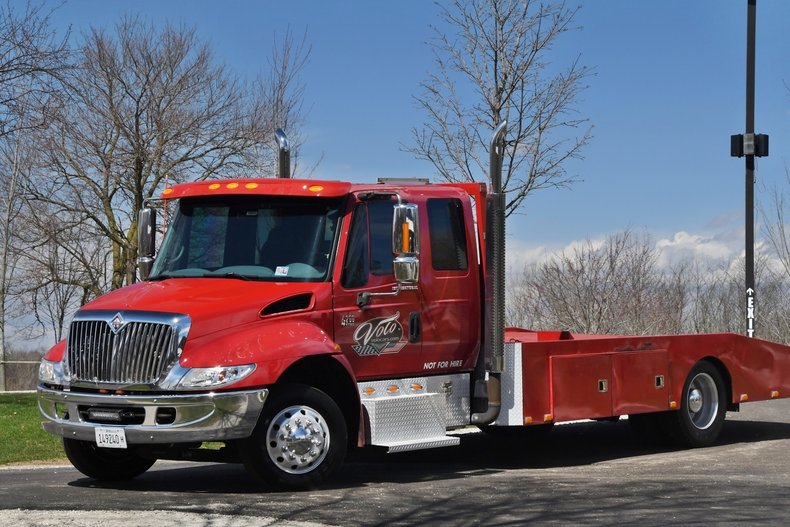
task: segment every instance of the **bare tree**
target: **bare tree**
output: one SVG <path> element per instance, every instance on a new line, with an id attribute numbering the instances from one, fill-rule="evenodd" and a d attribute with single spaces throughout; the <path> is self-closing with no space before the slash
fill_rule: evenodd
<path id="1" fill-rule="evenodd" d="M 724 332 L 743 333 L 745 326 L 744 314 L 742 310 L 744 259 L 740 258 L 734 261 L 710 262 L 706 263 L 692 262 L 686 265 L 683 280 L 687 294 L 684 331 L 692 333 L 713 333 Z M 755 320 L 757 336 L 778 342 L 790 343 L 790 297 L 787 293 L 790 288 L 790 281 L 785 273 L 771 266 L 769 256 L 758 252 L 755 265 L 756 273 L 756 284 L 761 300 Z"/>
<path id="2" fill-rule="evenodd" d="M 307 112 L 304 107 L 305 86 L 301 79 L 301 72 L 308 63 L 311 52 L 311 48 L 307 42 L 307 33 L 303 34 L 300 40 L 296 40 L 289 28 L 280 41 L 275 34 L 271 54 L 267 62 L 268 70 L 257 78 L 255 85 L 258 95 L 256 101 L 261 107 L 257 114 L 261 115 L 261 121 L 268 124 L 271 129 L 280 128 L 287 131 L 292 160 L 291 167 L 292 176 L 298 173 L 303 177 L 309 175 L 315 168 L 320 159 L 311 167 L 302 168 L 299 163 L 300 159 L 299 153 L 303 140 L 302 132 Z M 271 149 L 271 155 L 261 157 L 267 161 L 276 159 L 278 144 L 269 142 L 267 146 Z M 272 170 L 270 166 L 264 170 Z"/>
<path id="3" fill-rule="evenodd" d="M 601 243 L 586 242 L 570 250 L 562 252 L 543 263 L 528 266 L 511 281 L 506 314 L 509 324 L 541 329 L 557 329 L 585 333 L 622 334 L 743 333 L 745 322 L 740 308 L 742 295 L 743 259 L 717 262 L 682 261 L 669 268 L 661 268 L 656 263 L 660 254 L 647 237 L 638 237 L 626 231 L 608 237 Z M 768 265 L 766 255 L 760 253 L 756 267 L 762 307 L 756 320 L 758 335 L 768 340 L 790 343 L 790 297 L 787 293 L 790 282 L 785 275 Z"/>
<path id="4" fill-rule="evenodd" d="M 678 276 L 672 273 L 664 274 L 656 267 L 657 255 L 647 236 L 638 237 L 628 230 L 608 237 L 601 243 L 586 242 L 543 263 L 526 268 L 511 287 L 510 321 L 535 327 L 567 330 L 584 333 L 625 334 L 648 334 L 678 332 L 681 328 L 685 293 Z"/>
<path id="5" fill-rule="evenodd" d="M 777 185 L 770 190 L 768 206 L 761 207 L 762 225 L 763 234 L 769 246 L 773 249 L 787 276 L 790 280 L 790 170 L 785 169 L 787 185 L 781 187 Z"/>
<path id="6" fill-rule="evenodd" d="M 79 307 L 100 295 L 109 288 L 110 271 L 112 263 L 111 255 L 106 245 L 106 238 L 91 225 L 84 223 L 77 215 L 61 214 L 57 217 L 50 215 L 46 206 L 38 201 L 31 201 L 26 210 L 26 218 L 32 234 L 27 243 L 19 280 L 25 284 L 22 291 L 42 332 L 56 342 L 64 336 L 68 321 L 67 317 Z"/>
<path id="7" fill-rule="evenodd" d="M 68 53 L 66 44 L 68 35 L 59 40 L 51 28 L 49 19 L 52 12 L 30 3 L 24 4 L 21 11 L 14 8 L 21 4 L 9 2 L 0 7 L 0 137 L 27 129 L 39 128 L 45 122 L 51 108 L 52 98 L 60 89 L 59 81 L 65 70 Z"/>
<path id="8" fill-rule="evenodd" d="M 45 151 L 49 153 L 48 168 L 30 191 L 38 201 L 48 205 L 51 214 L 86 224 L 105 237 L 110 248 L 112 264 L 110 285 L 113 289 L 132 282 L 135 278 L 137 214 L 145 199 L 158 195 L 167 183 L 252 173 L 262 165 L 261 157 L 267 154 L 266 144 L 273 142 L 274 124 L 264 119 L 265 104 L 255 99 L 250 88 L 215 61 L 208 45 L 198 40 L 194 30 L 167 25 L 159 29 L 136 18 L 125 18 L 117 25 L 114 36 L 102 29 L 93 29 L 85 37 L 74 72 L 68 79 L 67 101 L 49 134 Z M 285 62 L 300 68 L 303 62 L 295 58 Z"/>
<path id="9" fill-rule="evenodd" d="M 27 3 L 21 11 L 16 11 L 10 2 L 0 7 L 0 190 L 2 197 L 0 201 L 0 391 L 5 390 L 5 372 L 7 323 L 13 312 L 12 303 L 17 299 L 13 288 L 20 255 L 18 219 L 22 208 L 22 188 L 31 166 L 33 151 L 31 144 L 31 134 L 46 125 L 60 86 L 59 81 L 66 70 L 68 54 L 64 40 L 58 40 L 49 26 L 49 12 Z M 13 318 L 22 318 L 23 313 L 15 312 Z"/>
<path id="10" fill-rule="evenodd" d="M 547 3 L 524 0 L 456 0 L 442 12 L 442 20 L 457 32 L 449 35 L 437 29 L 433 45 L 436 69 L 422 85 L 423 93 L 415 99 L 428 116 L 423 128 L 412 130 L 414 145 L 406 149 L 418 158 L 431 161 L 441 179 L 449 181 L 478 181 L 486 177 L 488 138 L 484 131 L 490 130 L 506 118 L 510 124 L 505 153 L 503 180 L 508 215 L 517 210 L 529 192 L 543 188 L 566 186 L 576 179 L 563 166 L 568 159 L 578 157 L 592 135 L 584 120 L 575 113 L 574 104 L 591 72 L 575 59 L 566 69 L 558 69 L 549 62 L 551 47 L 561 35 L 574 29 L 571 25 L 577 9 L 568 9 L 563 2 Z"/>

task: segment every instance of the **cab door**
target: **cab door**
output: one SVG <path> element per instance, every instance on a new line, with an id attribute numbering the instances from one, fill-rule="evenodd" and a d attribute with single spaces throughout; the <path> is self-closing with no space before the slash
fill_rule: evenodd
<path id="1" fill-rule="evenodd" d="M 480 286 L 474 242 L 473 220 L 470 208 L 465 210 L 461 196 L 438 196 L 428 198 L 422 207 L 425 211 L 421 225 L 427 225 L 427 232 L 423 233 L 420 243 L 421 272 L 420 277 L 421 314 L 423 367 L 426 373 L 442 373 L 473 370 L 480 348 Z"/>
<path id="2" fill-rule="evenodd" d="M 416 287 L 402 289 L 397 294 L 393 294 L 398 288 L 393 272 L 392 231 L 394 200 L 378 197 L 357 202 L 344 230 L 348 232 L 342 257 L 342 269 L 335 275 L 334 292 L 334 324 L 335 338 L 359 379 L 401 377 L 422 372 L 421 354 L 422 342 L 420 331 L 420 302 Z M 366 297 L 363 293 L 373 293 Z"/>

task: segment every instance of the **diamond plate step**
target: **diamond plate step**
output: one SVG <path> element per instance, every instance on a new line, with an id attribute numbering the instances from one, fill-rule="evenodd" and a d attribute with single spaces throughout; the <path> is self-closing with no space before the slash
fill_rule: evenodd
<path id="1" fill-rule="evenodd" d="M 396 452 L 440 447 L 456 445 L 460 442 L 459 438 L 446 436 L 446 398 L 444 394 L 430 393 L 423 393 L 376 397 L 370 397 L 363 400 L 363 404 L 369 416 L 371 437 L 371 444 L 386 447 L 391 452 Z"/>
<path id="2" fill-rule="evenodd" d="M 379 445 L 386 447 L 389 453 L 393 453 L 425 449 L 453 446 L 460 444 L 460 438 L 452 436 L 444 436 L 430 440 L 426 440 L 415 442 L 404 442 Z"/>

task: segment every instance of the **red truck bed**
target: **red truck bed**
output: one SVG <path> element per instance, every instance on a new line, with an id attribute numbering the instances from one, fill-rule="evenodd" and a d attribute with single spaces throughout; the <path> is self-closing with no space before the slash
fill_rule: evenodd
<path id="1" fill-rule="evenodd" d="M 679 408 L 684 383 L 691 369 L 698 361 L 706 360 L 717 366 L 724 378 L 729 402 L 735 404 L 790 396 L 790 346 L 732 334 L 685 335 L 673 336 L 609 336 L 574 334 L 568 332 L 532 331 L 508 327 L 505 339 L 513 349 L 513 380 L 516 385 L 513 394 L 522 393 L 523 424 L 535 424 L 663 411 Z"/>

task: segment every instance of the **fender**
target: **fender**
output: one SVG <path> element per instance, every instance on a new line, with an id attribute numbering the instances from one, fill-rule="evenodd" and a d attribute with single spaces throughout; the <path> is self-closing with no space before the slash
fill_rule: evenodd
<path id="1" fill-rule="evenodd" d="M 274 384 L 283 372 L 300 359 L 311 356 L 322 355 L 332 355 L 347 371 L 351 379 L 355 379 L 349 364 L 340 352 L 340 348 L 327 333 L 314 323 L 295 320 L 257 322 L 243 327 L 236 327 L 192 340 L 188 339 L 180 360 L 181 366 L 188 368 L 226 366 L 249 364 L 256 364 L 256 371 L 244 380 L 228 387 L 234 389 L 263 386 Z"/>

